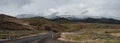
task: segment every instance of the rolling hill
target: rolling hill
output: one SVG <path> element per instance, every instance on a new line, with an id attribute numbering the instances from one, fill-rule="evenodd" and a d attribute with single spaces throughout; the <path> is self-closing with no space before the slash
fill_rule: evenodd
<path id="1" fill-rule="evenodd" d="M 4 29 L 15 30 L 36 30 L 40 31 L 44 30 L 57 32 L 60 31 L 64 31 L 65 29 L 65 27 L 59 24 L 55 23 L 50 20 L 43 17 L 38 18 L 40 17 L 26 18 L 18 18 L 10 16 L 4 14 L 0 14 L 0 19 L 1 17 L 0 22 L 0 29 Z"/>
<path id="2" fill-rule="evenodd" d="M 70 29 L 74 27 L 74 30 L 86 28 L 104 28 L 102 29 L 108 28 L 112 29 L 113 28 L 119 29 L 120 23 L 120 21 L 115 19 L 107 18 L 90 18 L 78 19 L 74 17 L 68 17 L 70 18 L 66 17 L 68 18 L 62 17 L 57 17 L 53 19 L 50 19 L 38 16 L 33 17 L 29 18 L 18 18 L 10 16 L 4 14 L 0 14 L 0 19 L 1 17 L 0 22 L 0 29 L 5 29 L 16 30 L 20 29 L 21 30 L 26 30 L 24 29 L 31 30 L 36 30 L 40 31 L 44 30 L 57 32 L 62 31 L 67 31 L 72 30 Z"/>

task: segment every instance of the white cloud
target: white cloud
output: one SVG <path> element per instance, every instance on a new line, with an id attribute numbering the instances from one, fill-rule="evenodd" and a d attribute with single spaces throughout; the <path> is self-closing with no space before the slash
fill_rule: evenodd
<path id="1" fill-rule="evenodd" d="M 0 13 L 6 13 L 4 14 L 12 15 L 19 14 L 19 10 L 24 6 L 31 3 L 31 1 L 29 0 L 0 0 Z"/>
<path id="2" fill-rule="evenodd" d="M 40 12 L 40 15 L 51 15 L 52 13 L 59 12 L 58 15 L 77 15 L 79 17 L 85 17 L 87 16 L 92 17 L 96 16 L 101 17 L 108 17 L 115 18 L 119 19 L 120 17 L 119 18 L 120 14 L 120 8 L 119 10 L 120 6 L 120 0 L 0 0 L 0 13 L 6 13 L 10 15 L 15 15 L 23 13 L 28 14 L 39 14 Z"/>
<path id="3" fill-rule="evenodd" d="M 119 14 L 120 14 L 120 9 L 119 9 L 120 5 L 119 5 L 119 0 L 114 0 L 114 1 L 113 0 L 81 0 L 81 1 L 79 1 L 79 3 L 69 4 L 69 5 L 64 5 L 65 6 L 59 7 L 57 9 L 53 9 L 59 12 L 59 13 L 58 15 L 75 15 L 79 17 L 86 17 L 87 16 L 87 17 L 95 17 L 96 16 L 96 17 L 107 17 L 107 18 L 116 18 L 116 19 L 119 19 L 119 17 L 120 15 Z M 87 11 L 87 12 L 86 12 Z M 85 12 L 85 13 L 84 12 Z M 84 14 L 83 13 L 84 13 Z"/>

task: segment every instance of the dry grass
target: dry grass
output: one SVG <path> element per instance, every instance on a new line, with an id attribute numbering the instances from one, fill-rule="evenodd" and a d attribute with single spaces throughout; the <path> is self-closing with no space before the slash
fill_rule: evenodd
<path id="1" fill-rule="evenodd" d="M 79 31 L 77 35 L 75 31 L 75 33 L 73 32 L 72 34 L 68 33 L 64 33 L 61 35 L 61 39 L 63 39 L 63 41 L 66 41 L 80 43 L 120 43 L 119 39 L 120 41 L 120 38 L 115 36 L 114 36 L 107 33 L 101 33 L 89 32 L 79 33 Z M 73 35 L 73 33 L 74 33 L 74 34 Z"/>
<path id="2" fill-rule="evenodd" d="M 68 24 L 69 23 L 65 24 L 60 24 L 68 28 L 70 29 L 67 31 L 72 32 L 72 34 L 68 34 L 68 33 L 61 35 L 61 39 L 65 41 L 68 41 L 82 43 L 120 43 L 119 39 L 120 41 L 120 35 L 119 37 L 120 33 L 120 25 L 118 24 L 105 24 L 91 23 L 72 23 Z M 77 33 L 79 34 L 76 34 Z"/>
<path id="3" fill-rule="evenodd" d="M 63 23 L 65 24 L 60 24 L 68 28 L 68 31 L 75 31 L 83 29 L 89 29 L 87 30 L 94 29 L 92 30 L 97 29 L 104 29 L 102 30 L 106 29 L 111 30 L 113 29 L 118 30 L 119 29 L 120 31 L 120 25 L 118 24 L 106 24 L 94 23 Z"/>
<path id="4" fill-rule="evenodd" d="M 30 30 L 0 30 L 0 39 L 12 39 L 21 38 L 19 37 L 27 36 L 35 34 L 41 33 L 41 32 Z"/>

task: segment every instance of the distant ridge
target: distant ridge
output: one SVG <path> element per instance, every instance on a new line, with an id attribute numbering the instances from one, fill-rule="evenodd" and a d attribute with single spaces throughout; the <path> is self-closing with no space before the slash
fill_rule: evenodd
<path id="1" fill-rule="evenodd" d="M 0 14 L 0 18 L 17 18 L 15 17 L 3 14 Z"/>
<path id="2" fill-rule="evenodd" d="M 63 15 L 57 16 L 53 15 L 51 18 L 43 17 L 43 18 L 50 19 L 51 20 L 57 22 L 71 22 L 69 23 L 74 22 L 78 22 L 91 23 L 99 23 L 112 24 L 120 24 L 120 20 L 115 19 L 111 18 L 104 18 L 106 17 L 97 18 L 91 17 L 79 18 L 75 16 L 69 15 Z M 23 18 L 42 18 L 41 16 L 34 15 L 34 16 L 28 14 L 27 17 L 24 16 Z M 17 15 L 17 17 L 18 17 L 18 16 Z"/>
<path id="3" fill-rule="evenodd" d="M 89 17 L 85 18 L 81 18 L 71 17 L 73 16 L 69 17 L 60 17 L 58 16 L 53 19 L 51 20 L 54 21 L 58 22 L 63 20 L 64 21 L 79 22 L 88 23 L 99 23 L 112 24 L 120 24 L 120 20 L 115 19 L 111 18 L 95 18 Z"/>
<path id="4" fill-rule="evenodd" d="M 38 15 L 28 14 L 22 14 L 15 16 L 18 18 L 27 18 L 38 17 Z"/>

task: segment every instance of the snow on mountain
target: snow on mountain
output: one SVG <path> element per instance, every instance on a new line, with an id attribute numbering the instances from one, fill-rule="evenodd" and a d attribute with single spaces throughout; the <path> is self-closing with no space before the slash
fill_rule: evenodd
<path id="1" fill-rule="evenodd" d="M 40 15 L 28 14 L 22 14 L 20 15 L 15 16 L 18 18 L 27 18 L 38 17 Z"/>

